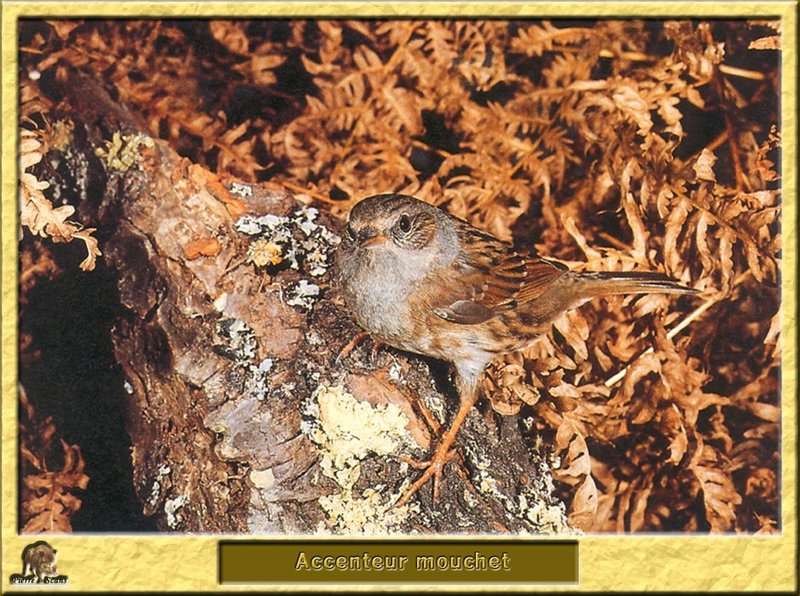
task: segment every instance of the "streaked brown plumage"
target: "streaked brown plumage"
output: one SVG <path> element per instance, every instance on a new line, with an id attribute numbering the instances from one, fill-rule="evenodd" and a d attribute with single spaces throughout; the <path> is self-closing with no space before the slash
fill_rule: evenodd
<path id="1" fill-rule="evenodd" d="M 456 370 L 456 382 L 461 404 L 457 416 L 423 474 L 399 502 L 404 504 L 430 477 L 434 477 L 434 499 L 438 494 L 438 483 L 443 465 L 452 458 L 451 446 L 460 425 L 477 398 L 477 387 L 481 374 L 496 355 L 526 347 L 561 313 L 597 296 L 632 293 L 694 293 L 663 274 L 644 272 L 576 272 L 547 259 L 522 256 L 508 245 L 437 208 L 407 195 L 387 194 L 370 197 L 358 203 L 350 213 L 347 234 L 338 253 L 339 282 L 345 301 L 359 325 L 377 340 L 397 348 L 451 362 Z"/>

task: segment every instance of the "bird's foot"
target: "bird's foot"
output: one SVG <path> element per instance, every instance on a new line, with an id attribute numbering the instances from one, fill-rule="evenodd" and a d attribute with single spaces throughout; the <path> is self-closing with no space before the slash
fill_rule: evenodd
<path id="1" fill-rule="evenodd" d="M 343 359 L 347 357 L 355 348 L 366 340 L 370 338 L 369 333 L 362 331 L 352 338 L 340 351 L 334 361 L 336 365 L 339 365 Z M 377 353 L 385 344 L 378 341 L 373 341 L 373 343 L 370 355 L 371 362 L 375 361 L 377 357 Z"/>
<path id="2" fill-rule="evenodd" d="M 397 503 L 396 508 L 406 504 L 417 491 L 433 477 L 433 501 L 437 503 L 439 496 L 439 484 L 444 466 L 457 455 L 457 451 L 450 448 L 449 444 L 443 443 L 437 450 L 433 457 L 427 461 L 419 461 L 404 457 L 399 459 L 417 469 L 423 469 L 425 470 L 421 477 L 413 483 Z"/>
<path id="3" fill-rule="evenodd" d="M 370 335 L 366 332 L 362 331 L 353 337 L 339 352 L 335 359 L 335 364 L 340 364 L 342 360 L 348 356 L 359 344 L 366 340 Z"/>

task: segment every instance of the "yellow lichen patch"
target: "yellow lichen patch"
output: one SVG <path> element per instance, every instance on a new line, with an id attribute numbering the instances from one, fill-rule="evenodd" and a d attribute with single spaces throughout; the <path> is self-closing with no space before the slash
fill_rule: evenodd
<path id="1" fill-rule="evenodd" d="M 263 267 L 269 265 L 278 265 L 283 261 L 283 257 L 281 253 L 281 247 L 273 242 L 263 238 L 258 238 L 250 244 L 247 255 L 247 260 L 259 267 Z"/>
<path id="2" fill-rule="evenodd" d="M 418 505 L 405 505 L 397 508 L 385 500 L 378 491 L 371 489 L 366 489 L 360 497 L 354 495 L 352 490 L 346 490 L 340 493 L 320 498 L 319 502 L 328 516 L 330 529 L 339 534 L 386 534 L 399 527 L 406 519 L 410 511 L 418 509 Z"/>
<path id="3" fill-rule="evenodd" d="M 403 444 L 407 435 L 405 427 L 409 423 L 406 417 L 395 404 L 373 406 L 366 402 L 360 402 L 339 386 L 327 387 L 322 385 L 316 392 L 319 409 L 320 427 L 312 438 L 323 448 L 322 471 L 345 488 L 352 487 L 358 479 L 359 461 L 371 453 L 379 455 L 387 455 Z"/>
<path id="4" fill-rule="evenodd" d="M 96 148 L 95 152 L 97 156 L 101 157 L 109 168 L 121 171 L 126 171 L 132 166 L 140 161 L 140 153 L 139 151 L 142 146 L 147 147 L 153 147 L 154 143 L 152 138 L 146 135 L 139 133 L 131 135 L 125 135 L 115 131 L 111 141 L 106 141 L 105 146 Z"/>
<path id="5" fill-rule="evenodd" d="M 330 529 L 337 532 L 374 534 L 390 532 L 404 520 L 410 511 L 409 505 L 394 509 L 393 504 L 399 497 L 400 492 L 386 499 L 374 488 L 365 489 L 360 495 L 352 489 L 360 477 L 362 460 L 369 455 L 388 455 L 410 439 L 405 428 L 409 421 L 395 404 L 374 405 L 357 400 L 340 386 L 320 386 L 314 395 L 318 405 L 318 420 L 309 430 L 310 437 L 319 447 L 322 455 L 320 465 L 322 472 L 337 483 L 343 489 L 340 493 L 320 498 L 320 504 L 328 515 Z"/>

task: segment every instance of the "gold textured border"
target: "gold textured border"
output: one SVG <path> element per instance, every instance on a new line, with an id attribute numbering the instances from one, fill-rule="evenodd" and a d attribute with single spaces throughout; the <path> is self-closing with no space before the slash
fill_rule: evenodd
<path id="1" fill-rule="evenodd" d="M 433 3 L 411 2 L 166 2 L 2 2 L 2 378 L 2 561 L 0 584 L 3 592 L 23 590 L 9 585 L 9 574 L 19 571 L 21 550 L 33 537 L 17 535 L 17 335 L 17 203 L 16 199 L 17 63 L 17 19 L 25 17 L 279 17 L 378 16 L 546 18 L 551 17 L 623 17 L 780 18 L 782 22 L 782 83 L 781 94 L 783 147 L 781 164 L 783 177 L 782 350 L 782 533 L 778 537 L 673 535 L 589 536 L 580 538 L 580 590 L 761 591 L 795 591 L 797 587 L 797 498 L 796 309 L 797 193 L 796 150 L 797 23 L 795 2 L 502 2 L 439 2 Z M 59 551 L 59 571 L 69 576 L 69 585 L 54 589 L 104 591 L 217 591 L 217 536 L 133 535 L 51 535 L 47 538 Z M 436 591 L 487 591 L 493 587 L 485 586 L 439 586 Z M 553 586 L 542 588 L 508 586 L 508 591 L 559 591 L 576 589 Z M 249 586 L 225 586 L 225 591 L 248 591 Z M 284 590 L 310 590 L 307 586 L 287 586 Z M 370 590 L 375 586 L 354 586 L 352 590 Z M 403 586 L 388 586 L 380 589 L 401 591 Z M 25 592 L 38 590 L 26 585 Z"/>

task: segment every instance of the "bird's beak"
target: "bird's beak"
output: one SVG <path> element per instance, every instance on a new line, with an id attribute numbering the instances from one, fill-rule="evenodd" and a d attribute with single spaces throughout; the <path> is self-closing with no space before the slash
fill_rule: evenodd
<path id="1" fill-rule="evenodd" d="M 359 231 L 358 236 L 357 237 L 362 247 L 373 247 L 385 243 L 388 239 L 387 237 L 373 228 L 368 227 Z"/>
<path id="2" fill-rule="evenodd" d="M 372 247 L 383 244 L 388 240 L 386 236 L 381 235 L 377 235 L 370 238 L 363 242 L 362 241 L 362 246 L 367 247 Z"/>

